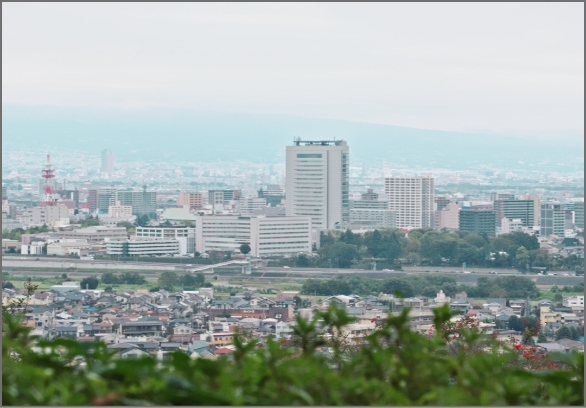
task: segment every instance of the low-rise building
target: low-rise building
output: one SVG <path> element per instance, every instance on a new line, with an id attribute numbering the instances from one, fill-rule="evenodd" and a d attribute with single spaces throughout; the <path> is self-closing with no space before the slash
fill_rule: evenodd
<path id="1" fill-rule="evenodd" d="M 63 239 L 85 239 L 90 244 L 101 243 L 108 240 L 119 240 L 128 238 L 127 230 L 123 227 L 92 226 L 92 227 L 81 228 L 70 231 L 62 231 L 57 234 L 58 238 Z"/>
<path id="2" fill-rule="evenodd" d="M 134 256 L 140 256 L 163 255 L 171 254 L 172 255 L 180 253 L 180 244 L 178 240 L 174 239 L 154 240 L 155 239 L 147 240 L 128 240 L 108 241 L 106 244 L 106 253 L 109 255 Z"/>
<path id="3" fill-rule="evenodd" d="M 83 249 L 88 249 L 92 246 L 84 239 L 61 239 L 54 242 L 47 244 L 47 255 L 66 256 L 71 255 L 75 255 L 80 256 Z"/>
<path id="4" fill-rule="evenodd" d="M 196 250 L 201 253 L 211 251 L 237 252 L 242 244 L 249 244 L 251 248 L 250 254 L 255 257 L 286 255 L 302 253 L 311 253 L 312 249 L 311 218 L 303 216 L 279 217 L 263 217 L 211 216 L 197 216 L 196 227 Z"/>
<path id="5" fill-rule="evenodd" d="M 178 226 L 173 227 L 136 227 L 136 241 L 149 241 L 166 240 L 164 241 L 174 240 L 179 243 L 179 254 L 193 254 L 195 251 L 195 240 L 196 230 L 194 227 Z"/>

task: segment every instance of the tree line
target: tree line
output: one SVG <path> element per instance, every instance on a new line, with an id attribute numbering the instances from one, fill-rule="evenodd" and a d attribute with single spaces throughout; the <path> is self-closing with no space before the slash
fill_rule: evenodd
<path id="1" fill-rule="evenodd" d="M 481 267 L 514 267 L 524 272 L 529 271 L 534 267 L 577 269 L 583 268 L 583 260 L 574 255 L 564 258 L 560 257 L 554 258 L 546 250 L 541 250 L 536 237 L 522 232 L 514 232 L 493 237 L 489 237 L 485 234 L 478 235 L 464 231 L 439 232 L 432 229 L 417 229 L 406 233 L 392 229 L 380 229 L 361 234 L 350 231 L 331 231 L 321 234 L 320 239 L 321 246 L 317 252 L 317 257 L 311 258 L 301 255 L 296 258 L 296 266 L 311 266 L 348 268 L 361 262 L 376 261 L 391 265 L 401 263 L 435 266 L 459 266 L 463 265 Z"/>
<path id="2" fill-rule="evenodd" d="M 422 296 L 435 297 L 441 289 L 448 296 L 452 297 L 459 293 L 464 291 L 469 297 L 482 299 L 491 297 L 528 299 L 535 299 L 540 297 L 540 292 L 533 281 L 528 278 L 520 276 L 509 276 L 490 279 L 486 277 L 479 277 L 476 286 L 464 285 L 458 285 L 454 277 L 434 274 L 430 276 L 412 276 L 401 278 L 393 278 L 381 280 L 359 277 L 341 277 L 325 280 L 308 279 L 301 288 L 301 294 L 325 296 L 356 294 L 360 296 L 375 295 L 381 293 L 392 294 L 398 291 L 405 297 Z"/>

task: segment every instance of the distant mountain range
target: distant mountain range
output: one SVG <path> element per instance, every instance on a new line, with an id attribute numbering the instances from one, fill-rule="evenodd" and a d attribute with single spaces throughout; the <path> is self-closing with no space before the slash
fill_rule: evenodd
<path id="1" fill-rule="evenodd" d="M 417 166 L 465 169 L 488 165 L 511 169 L 518 167 L 545 170 L 550 167 L 560 171 L 583 169 L 584 130 L 541 132 L 534 137 L 494 134 L 470 133 L 430 130 L 339 120 L 276 115 L 265 115 L 192 111 L 179 109 L 127 110 L 77 108 L 31 107 L 8 105 L 2 107 L 2 148 L 9 149 L 26 146 L 45 146 L 63 151 L 76 150 L 99 153 L 104 148 L 113 149 L 117 160 L 143 159 L 148 160 L 157 159 L 205 161 L 244 160 L 269 163 L 284 162 L 285 146 L 291 144 L 295 137 L 311 140 L 345 139 L 350 146 L 351 164 L 356 165 L 363 163 L 377 164 L 385 160 L 389 163 Z"/>

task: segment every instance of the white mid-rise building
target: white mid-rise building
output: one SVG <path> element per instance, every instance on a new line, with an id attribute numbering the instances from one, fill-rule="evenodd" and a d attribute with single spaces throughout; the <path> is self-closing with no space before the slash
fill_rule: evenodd
<path id="1" fill-rule="evenodd" d="M 513 232 L 523 232 L 525 228 L 521 219 L 509 219 L 505 217 L 501 221 L 501 226 L 500 233 L 503 234 L 507 234 Z"/>
<path id="2" fill-rule="evenodd" d="M 67 206 L 63 205 L 57 205 L 51 206 L 34 207 L 27 211 L 27 213 L 22 216 L 21 221 L 28 226 L 40 226 L 44 224 L 51 225 L 57 222 L 61 222 L 68 223 L 69 219 L 69 210 Z"/>
<path id="3" fill-rule="evenodd" d="M 134 256 L 180 254 L 180 243 L 177 239 L 159 240 L 152 240 L 132 240 L 110 241 L 106 242 L 107 254 L 111 255 Z"/>
<path id="4" fill-rule="evenodd" d="M 179 254 L 191 254 L 195 252 L 196 233 L 196 229 L 193 227 L 177 226 L 179 227 L 136 227 L 136 240 L 139 241 L 162 240 L 176 240 L 179 244 Z"/>
<path id="5" fill-rule="evenodd" d="M 255 257 L 288 255 L 302 253 L 312 253 L 312 230 L 310 217 L 267 217 L 259 216 L 255 217 L 233 216 L 197 216 L 196 225 L 196 251 L 202 253 L 210 251 L 237 252 L 242 244 L 249 244 L 251 248 L 250 254 Z"/>
<path id="6" fill-rule="evenodd" d="M 116 201 L 115 205 L 110 205 L 108 208 L 108 215 L 109 217 L 120 218 L 128 218 L 132 217 L 132 206 L 128 205 L 122 205 L 121 206 L 120 201 Z"/>
<path id="7" fill-rule="evenodd" d="M 563 306 L 572 308 L 573 311 L 584 311 L 584 296 L 564 296 L 563 299 Z"/>
<path id="8" fill-rule="evenodd" d="M 345 141 L 304 141 L 296 140 L 294 146 L 287 146 L 286 153 L 286 208 L 287 216 L 307 216 L 311 217 L 313 228 L 317 230 L 335 229 L 337 225 L 349 222 L 349 149 Z"/>
<path id="9" fill-rule="evenodd" d="M 395 214 L 394 211 L 387 209 L 350 209 L 350 225 L 354 228 L 359 227 L 376 229 L 379 228 L 394 228 L 396 224 Z"/>
<path id="10" fill-rule="evenodd" d="M 385 193 L 387 197 L 389 209 L 395 211 L 396 215 L 396 224 L 397 228 L 411 229 L 433 227 L 434 199 L 434 179 L 430 176 L 424 177 L 391 177 L 385 178 Z"/>
<path id="11" fill-rule="evenodd" d="M 239 211 L 241 215 L 250 215 L 256 210 L 260 210 L 266 207 L 267 203 L 266 198 L 242 197 L 239 201 Z"/>
<path id="12" fill-rule="evenodd" d="M 446 205 L 440 210 L 435 212 L 435 216 L 439 219 L 435 220 L 435 222 L 439 230 L 444 230 L 453 231 L 458 230 L 459 226 L 459 213 L 462 206 L 461 203 L 455 202 L 451 202 Z"/>

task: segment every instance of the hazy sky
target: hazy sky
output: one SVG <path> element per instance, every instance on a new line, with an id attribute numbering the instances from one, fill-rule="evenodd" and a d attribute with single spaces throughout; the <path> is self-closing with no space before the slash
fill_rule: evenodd
<path id="1" fill-rule="evenodd" d="M 584 129 L 584 3 L 455 4 L 307 3 L 298 4 L 182 3 L 2 3 L 2 104 L 136 108 L 151 107 L 172 107 L 234 112 L 288 114 L 447 130 L 513 130 Z"/>

